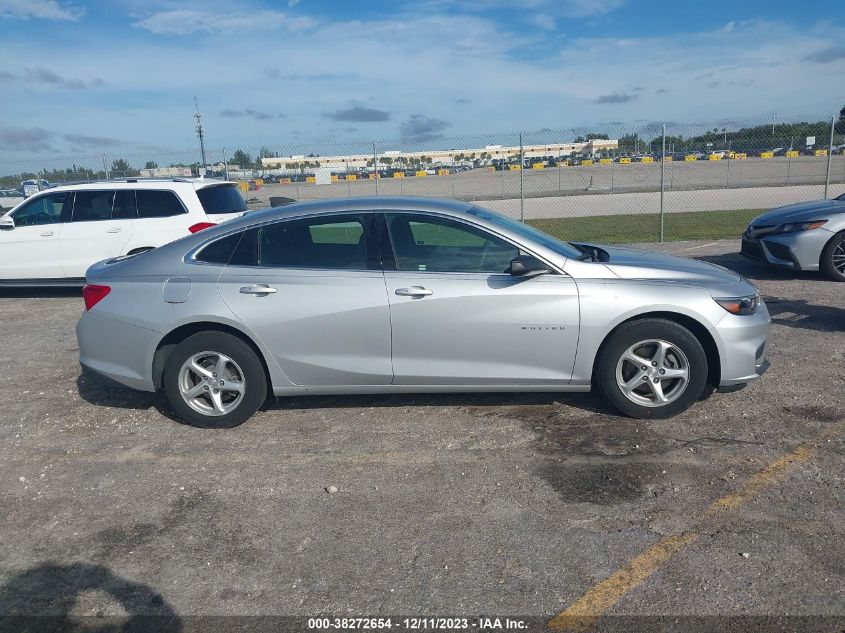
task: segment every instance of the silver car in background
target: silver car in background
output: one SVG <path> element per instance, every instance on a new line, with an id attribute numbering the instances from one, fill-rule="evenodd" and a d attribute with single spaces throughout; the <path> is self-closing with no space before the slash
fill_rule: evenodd
<path id="1" fill-rule="evenodd" d="M 627 248 L 562 242 L 527 225 L 467 203 L 413 198 L 361 198 L 303 203 L 253 213 L 137 256 L 99 262 L 88 270 L 84 312 L 77 327 L 82 369 L 135 389 L 164 392 L 177 417 L 200 426 L 234 426 L 248 419 L 269 395 L 407 393 L 422 392 L 587 391 L 596 386 L 617 410 L 634 417 L 668 417 L 682 412 L 712 389 L 734 390 L 757 378 L 769 366 L 765 359 L 770 317 L 754 285 L 729 270 L 703 262 Z"/>
<path id="2" fill-rule="evenodd" d="M 795 204 L 774 209 L 753 219 L 742 236 L 741 254 L 773 265 L 798 271 L 822 271 L 830 280 L 845 281 L 845 194 L 836 198 Z"/>

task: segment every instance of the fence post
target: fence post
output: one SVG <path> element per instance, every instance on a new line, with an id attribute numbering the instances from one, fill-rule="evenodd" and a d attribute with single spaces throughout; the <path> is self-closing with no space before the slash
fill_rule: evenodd
<path id="1" fill-rule="evenodd" d="M 520 164 L 519 168 L 520 178 L 520 221 L 524 223 L 524 151 L 522 133 L 519 134 L 520 154 Z"/>
<path id="2" fill-rule="evenodd" d="M 828 149 L 828 154 L 826 178 L 825 184 L 824 197 L 826 200 L 828 197 L 828 193 L 830 180 L 832 156 L 833 152 L 833 147 L 834 131 L 836 118 L 831 116 L 831 127 L 829 144 Z"/>
<path id="3" fill-rule="evenodd" d="M 110 176 L 109 171 L 107 166 L 106 157 L 103 153 L 102 158 L 104 169 L 105 176 L 106 180 L 110 180 Z"/>
<path id="4" fill-rule="evenodd" d="M 377 143 L 373 142 L 373 150 L 374 170 L 376 190 L 376 196 L 379 196 L 379 176 L 377 156 L 376 148 L 376 144 Z"/>
<path id="5" fill-rule="evenodd" d="M 660 213 L 660 233 L 659 240 L 662 244 L 664 240 L 664 203 L 665 187 L 666 145 L 666 125 L 663 123 L 662 130 L 662 142 L 661 165 Z"/>
<path id="6" fill-rule="evenodd" d="M 227 159 L 227 152 L 226 148 L 223 148 L 223 158 L 224 170 L 225 178 L 228 182 L 229 178 L 229 175 Z"/>

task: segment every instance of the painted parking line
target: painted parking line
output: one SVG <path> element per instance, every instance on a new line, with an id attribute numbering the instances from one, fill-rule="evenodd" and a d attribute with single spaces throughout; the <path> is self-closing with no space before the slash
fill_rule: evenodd
<path id="1" fill-rule="evenodd" d="M 607 578 L 593 586 L 580 598 L 548 621 L 548 628 L 554 631 L 583 631 L 589 628 L 607 611 L 627 594 L 642 584 L 656 571 L 676 554 L 696 541 L 700 533 L 712 530 L 719 521 L 783 479 L 795 465 L 806 462 L 817 453 L 818 448 L 806 441 L 774 461 L 748 479 L 737 491 L 722 497 L 713 502 L 693 520 L 690 530 L 678 535 L 668 535 L 628 562 Z M 828 426 L 814 441 L 821 442 L 845 432 L 845 420 Z"/>
<path id="2" fill-rule="evenodd" d="M 713 242 L 706 244 L 698 245 L 681 249 L 679 250 L 683 251 L 686 251 L 699 249 L 719 244 L 719 242 Z"/>

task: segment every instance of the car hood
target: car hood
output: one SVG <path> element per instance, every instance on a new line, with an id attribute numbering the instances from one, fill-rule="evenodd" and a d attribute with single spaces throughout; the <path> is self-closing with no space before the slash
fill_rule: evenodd
<path id="1" fill-rule="evenodd" d="M 742 281 L 742 277 L 738 274 L 720 266 L 698 260 L 627 247 L 619 246 L 592 245 L 608 253 L 609 260 L 603 263 L 613 274 L 624 279 L 649 279 L 693 283 L 711 286 L 715 286 Z"/>
<path id="2" fill-rule="evenodd" d="M 821 216 L 845 213 L 845 201 L 833 200 L 818 200 L 808 202 L 798 203 L 777 208 L 754 218 L 751 222 L 752 225 L 776 225 L 795 222 L 803 222 L 818 219 L 825 219 Z"/>

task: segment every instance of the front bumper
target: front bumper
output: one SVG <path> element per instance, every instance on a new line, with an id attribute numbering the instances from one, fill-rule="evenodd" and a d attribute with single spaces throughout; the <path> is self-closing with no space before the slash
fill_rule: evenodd
<path id="1" fill-rule="evenodd" d="M 721 377 L 718 387 L 722 388 L 745 384 L 759 378 L 769 367 L 767 356 L 768 339 L 771 327 L 771 318 L 763 301 L 755 315 L 740 316 L 728 314 L 718 323 L 712 332 L 717 341 L 720 353 Z"/>
<path id="2" fill-rule="evenodd" d="M 813 230 L 788 233 L 770 234 L 755 238 L 749 237 L 747 233 L 742 237 L 741 254 L 748 257 L 780 267 L 798 271 L 818 271 L 820 258 L 822 250 L 833 234 L 822 227 Z"/>

